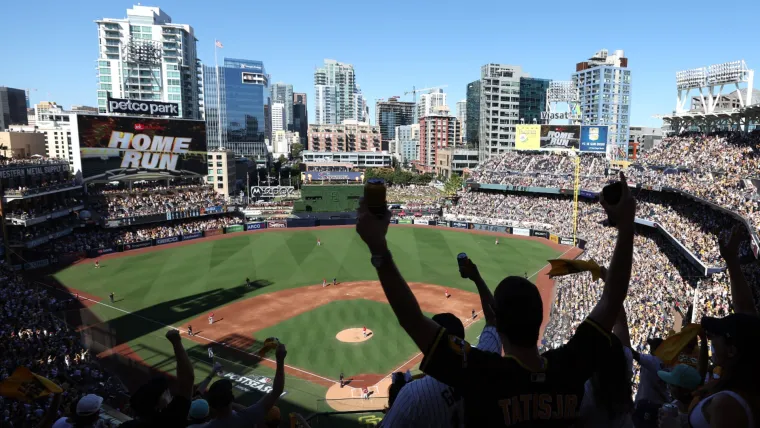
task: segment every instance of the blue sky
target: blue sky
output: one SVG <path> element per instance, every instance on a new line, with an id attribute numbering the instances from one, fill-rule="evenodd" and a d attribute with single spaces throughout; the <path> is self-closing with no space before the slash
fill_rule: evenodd
<path id="1" fill-rule="evenodd" d="M 388 0 L 380 2 L 337 0 L 327 2 L 301 1 L 167 0 L 142 4 L 161 7 L 175 22 L 193 25 L 199 42 L 199 55 L 205 63 L 212 64 L 214 39 L 224 42 L 219 56 L 262 60 L 273 81 L 292 83 L 296 92 L 307 92 L 310 105 L 314 100 L 313 71 L 326 57 L 353 64 L 374 119 L 374 100 L 401 94 L 408 89 L 448 84 L 449 103 L 453 114 L 456 101 L 464 99 L 467 83 L 479 78 L 480 66 L 487 63 L 520 65 L 533 76 L 568 81 L 576 64 L 600 49 L 624 49 L 632 72 L 632 126 L 660 126 L 652 115 L 675 109 L 675 71 L 745 58 L 750 67 L 760 69 L 759 33 L 752 24 L 760 11 L 760 1 L 734 0 L 722 12 L 706 1 L 555 1 L 533 2 L 486 0 L 478 2 L 456 1 L 425 2 Z M 3 6 L 3 22 L 0 26 L 0 86 L 34 89 L 31 101 L 52 100 L 64 105 L 96 105 L 96 84 L 97 34 L 94 20 L 103 17 L 122 18 L 135 2 L 118 0 L 33 1 L 11 1 Z"/>

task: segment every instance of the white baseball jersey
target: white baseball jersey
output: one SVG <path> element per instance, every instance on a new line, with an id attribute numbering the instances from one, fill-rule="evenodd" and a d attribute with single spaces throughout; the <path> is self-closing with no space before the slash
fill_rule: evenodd
<path id="1" fill-rule="evenodd" d="M 407 384 L 401 389 L 391 408 L 381 422 L 381 427 L 464 427 L 464 403 L 461 396 L 451 387 L 430 376 L 426 376 Z M 501 354 L 502 344 L 494 326 L 487 325 L 482 331 L 477 348 L 481 350 Z"/>
<path id="2" fill-rule="evenodd" d="M 212 348 L 209 347 L 208 350 L 208 356 L 211 360 L 212 359 L 214 358 L 214 354 Z"/>

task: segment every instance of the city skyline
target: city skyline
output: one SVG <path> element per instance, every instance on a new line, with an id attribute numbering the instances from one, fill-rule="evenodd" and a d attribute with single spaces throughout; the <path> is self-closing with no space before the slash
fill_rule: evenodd
<path id="1" fill-rule="evenodd" d="M 230 57 L 254 58 L 265 62 L 274 82 L 292 83 L 294 91 L 308 93 L 310 123 L 315 119 L 313 72 L 328 57 L 354 65 L 372 120 L 377 99 L 399 95 L 401 101 L 412 101 L 404 93 L 414 87 L 426 87 L 447 84 L 446 91 L 450 100 L 465 99 L 467 84 L 478 79 L 481 65 L 492 63 L 520 65 L 533 77 L 568 81 L 578 59 L 603 48 L 624 50 L 631 60 L 632 82 L 631 126 L 659 126 L 661 122 L 651 116 L 671 112 L 675 106 L 675 71 L 744 58 L 751 69 L 760 67 L 760 52 L 749 49 L 753 35 L 741 25 L 729 34 L 716 34 L 707 41 L 696 42 L 674 25 L 681 20 L 677 7 L 650 2 L 659 12 L 654 16 L 646 12 L 646 2 L 635 9 L 616 4 L 605 8 L 579 8 L 560 3 L 550 5 L 554 13 L 569 19 L 552 22 L 549 32 L 533 33 L 531 44 L 507 43 L 510 39 L 526 33 L 548 17 L 527 5 L 508 6 L 497 2 L 490 3 L 492 14 L 509 13 L 522 18 L 509 21 L 511 25 L 480 28 L 474 16 L 458 13 L 455 7 L 442 9 L 436 21 L 446 26 L 476 25 L 480 30 L 455 39 L 444 47 L 422 51 L 380 42 L 387 34 L 372 31 L 355 38 L 324 34 L 322 38 L 311 36 L 323 25 L 321 20 L 335 19 L 333 11 L 343 9 L 338 3 L 327 8 L 299 1 L 290 8 L 291 19 L 303 21 L 304 25 L 270 43 L 251 44 L 242 29 L 254 6 L 239 2 L 216 8 L 194 8 L 175 0 L 149 4 L 161 8 L 176 22 L 192 26 L 198 39 L 198 55 L 205 65 L 214 65 L 214 39 L 225 43 L 218 55 Z M 121 0 L 109 3 L 84 0 L 73 5 L 54 2 L 16 3 L 8 10 L 15 17 L 0 29 L 0 36 L 10 41 L 15 34 L 28 34 L 23 43 L 9 43 L 0 48 L 3 58 L 15 58 L 14 66 L 0 71 L 0 85 L 30 90 L 31 104 L 44 100 L 56 101 L 67 108 L 73 104 L 98 105 L 93 85 L 98 47 L 95 20 L 107 17 L 122 17 L 136 2 Z M 425 4 L 400 3 L 381 8 L 355 4 L 340 16 L 363 16 L 370 28 L 389 19 L 408 30 L 405 37 L 422 36 Z M 581 14 L 586 21 L 605 20 L 611 15 L 624 14 L 627 22 L 647 22 L 648 31 L 613 31 L 603 34 L 582 34 L 577 24 Z M 66 49 L 53 49 L 48 34 L 24 31 L 29 22 L 52 29 L 60 22 L 67 22 Z M 274 16 L 279 9 L 277 4 L 255 5 L 257 16 Z M 760 11 L 758 4 L 742 1 L 747 12 Z M 275 24 L 260 20 L 262 31 L 272 30 Z M 568 44 L 566 34 L 574 34 Z"/>

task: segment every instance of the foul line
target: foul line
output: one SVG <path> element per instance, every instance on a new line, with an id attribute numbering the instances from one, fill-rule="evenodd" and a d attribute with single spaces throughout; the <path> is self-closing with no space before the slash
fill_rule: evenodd
<path id="1" fill-rule="evenodd" d="M 138 317 L 167 329 L 173 329 L 179 331 L 181 336 L 182 329 L 170 325 L 166 325 L 154 320 L 117 307 L 112 306 L 102 302 L 96 301 L 80 295 L 79 298 L 85 300 L 119 311 L 126 314 Z M 200 335 L 193 335 L 210 343 L 212 343 L 241 352 L 250 356 L 276 364 L 275 360 L 269 359 L 233 346 L 228 345 Z M 295 367 L 284 364 L 284 367 L 293 370 L 333 383 L 339 383 L 339 382 Z M 72 296 L 76 294 L 39 282 L 34 282 L 46 287 L 61 291 Z"/>

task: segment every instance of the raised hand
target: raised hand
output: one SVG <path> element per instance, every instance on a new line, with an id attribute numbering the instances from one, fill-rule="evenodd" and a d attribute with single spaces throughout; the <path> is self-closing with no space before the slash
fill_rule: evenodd
<path id="1" fill-rule="evenodd" d="M 387 209 L 385 214 L 382 218 L 378 218 L 374 213 L 370 212 L 366 201 L 362 199 L 359 205 L 356 231 L 369 248 L 371 253 L 376 254 L 383 252 L 387 248 L 386 235 L 390 223 L 391 213 Z"/>
<path id="2" fill-rule="evenodd" d="M 621 170 L 620 175 L 620 181 L 622 185 L 620 201 L 617 204 L 611 205 L 604 200 L 603 192 L 600 192 L 600 202 L 607 213 L 609 218 L 613 224 L 616 224 L 618 228 L 625 227 L 632 227 L 634 221 L 636 209 L 636 204 L 635 200 L 631 194 L 624 174 Z"/>

